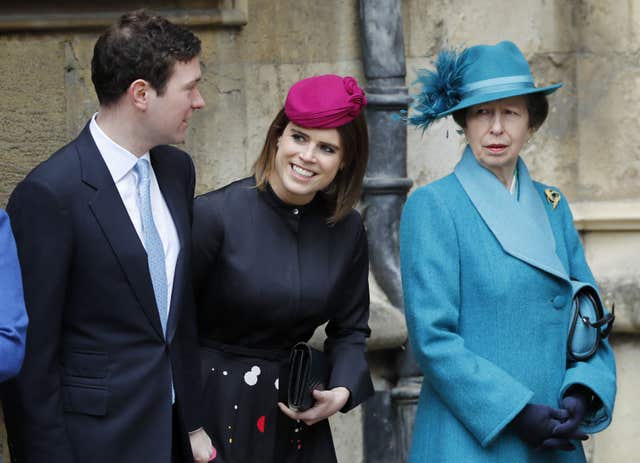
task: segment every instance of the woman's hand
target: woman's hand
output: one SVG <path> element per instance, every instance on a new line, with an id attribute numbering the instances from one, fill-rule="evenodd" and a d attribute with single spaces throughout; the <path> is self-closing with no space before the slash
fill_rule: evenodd
<path id="1" fill-rule="evenodd" d="M 189 437 L 192 451 L 195 463 L 205 463 L 214 460 L 217 455 L 217 451 L 213 446 L 211 440 L 206 432 L 202 427 L 189 433 Z"/>
<path id="2" fill-rule="evenodd" d="M 555 428 L 569 418 L 569 411 L 562 409 L 558 409 L 539 404 L 527 404 L 516 417 L 512 420 L 512 424 L 518 436 L 525 442 L 534 448 L 556 449 L 563 450 L 572 450 L 575 448 L 567 438 L 557 438 L 554 434 Z"/>
<path id="3" fill-rule="evenodd" d="M 290 418 L 294 420 L 298 420 L 303 421 L 306 425 L 310 426 L 318 422 L 326 419 L 333 415 L 344 407 L 350 396 L 350 391 L 344 387 L 336 387 L 332 389 L 324 391 L 317 390 L 313 390 L 313 395 L 316 402 L 311 408 L 303 412 L 297 412 L 289 408 L 284 404 L 279 401 L 278 405 L 282 412 Z"/>
<path id="4" fill-rule="evenodd" d="M 565 410 L 569 413 L 568 419 L 555 427 L 553 434 L 557 437 L 564 437 L 570 439 L 576 439 L 585 440 L 588 436 L 579 430 L 579 427 L 588 410 L 591 396 L 591 391 L 583 387 L 576 387 L 566 395 L 561 402 L 561 408 Z"/>
<path id="5" fill-rule="evenodd" d="M 579 409 L 582 404 L 573 396 L 567 396 L 563 401 L 562 408 L 558 409 L 538 404 L 527 404 L 519 414 L 513 419 L 512 424 L 519 437 L 533 448 L 541 449 L 570 451 L 575 450 L 575 445 L 570 441 L 575 440 L 585 440 L 589 437 L 577 429 L 584 414 L 583 408 Z"/>

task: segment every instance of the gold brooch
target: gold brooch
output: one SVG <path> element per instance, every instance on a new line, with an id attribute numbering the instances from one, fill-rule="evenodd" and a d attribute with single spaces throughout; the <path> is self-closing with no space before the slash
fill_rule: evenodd
<path id="1" fill-rule="evenodd" d="M 553 209 L 556 209 L 561 199 L 561 196 L 559 192 L 552 189 L 546 189 L 545 192 L 546 197 L 548 201 L 548 202 L 552 204 Z"/>

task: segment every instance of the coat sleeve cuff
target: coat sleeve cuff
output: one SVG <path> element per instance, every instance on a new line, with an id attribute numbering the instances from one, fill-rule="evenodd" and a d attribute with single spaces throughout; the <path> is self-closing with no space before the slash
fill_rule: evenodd
<path id="1" fill-rule="evenodd" d="M 612 417 L 616 391 L 616 383 L 615 376 L 608 371 L 604 371 L 595 367 L 587 362 L 576 362 L 576 364 L 567 370 L 559 395 L 558 400 L 560 402 L 567 390 L 573 386 L 581 385 L 591 390 L 598 400 L 595 401 L 599 406 L 583 419 L 580 430 L 586 433 L 591 434 L 596 433 L 605 429 L 610 424 Z"/>
<path id="2" fill-rule="evenodd" d="M 527 390 L 516 404 L 516 405 L 513 409 L 481 442 L 481 446 L 484 448 L 491 444 L 493 441 L 504 429 L 515 417 L 529 402 L 534 395 L 532 391 Z"/>
<path id="3" fill-rule="evenodd" d="M 345 387 L 351 392 L 348 401 L 340 411 L 345 413 L 358 405 L 372 395 L 374 391 L 368 365 L 363 350 L 359 348 L 353 349 L 343 349 L 339 356 L 337 356 L 331 372 L 328 388 L 340 387 Z"/>

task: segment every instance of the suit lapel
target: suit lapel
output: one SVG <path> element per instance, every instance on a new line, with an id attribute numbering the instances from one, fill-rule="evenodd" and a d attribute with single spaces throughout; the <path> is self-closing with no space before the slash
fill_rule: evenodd
<path id="1" fill-rule="evenodd" d="M 504 250 L 509 254 L 529 264 L 565 280 L 570 281 L 567 273 L 555 251 L 555 240 L 543 205 L 523 161 L 518 159 L 518 179 L 520 191 L 519 203 L 491 172 L 480 165 L 476 160 L 468 145 L 461 160 L 455 168 L 455 174 L 475 207 Z"/>
<path id="2" fill-rule="evenodd" d="M 180 251 L 176 261 L 171 300 L 167 325 L 167 341 L 171 342 L 175 334 L 182 299 L 182 295 L 184 291 L 185 279 L 188 275 L 189 269 L 185 269 L 185 245 L 190 241 L 186 239 L 190 231 L 188 214 L 184 204 L 184 200 L 181 186 L 175 174 L 163 157 L 168 155 L 161 152 L 156 148 L 150 151 L 151 161 L 160 189 L 173 220 L 178 236 L 180 244 Z"/>
<path id="3" fill-rule="evenodd" d="M 89 203 L 89 207 L 95 217 L 114 253 L 147 318 L 159 336 L 164 337 L 156 304 L 147 261 L 147 255 L 128 214 L 113 180 L 92 138 L 88 124 L 77 139 L 76 146 L 80 162 L 83 181 L 96 190 L 95 195 Z"/>

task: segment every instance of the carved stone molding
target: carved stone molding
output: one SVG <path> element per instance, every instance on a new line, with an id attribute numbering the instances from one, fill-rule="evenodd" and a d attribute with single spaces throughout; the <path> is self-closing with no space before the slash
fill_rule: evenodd
<path id="1" fill-rule="evenodd" d="M 587 232 L 596 231 L 632 231 L 636 230 L 640 231 L 640 204 L 636 201 L 601 201 L 597 202 L 577 202 L 571 204 L 575 225 L 578 230 Z"/>
<path id="2" fill-rule="evenodd" d="M 640 271 L 636 263 L 640 244 L 640 204 L 636 201 L 599 201 L 597 202 L 577 202 L 571 204 L 576 228 L 581 232 L 588 260 L 597 279 L 605 304 L 610 307 L 615 303 L 616 320 L 614 326 L 614 332 L 640 334 Z"/>
<path id="3" fill-rule="evenodd" d="M 45 32 L 75 30 L 96 30 L 103 29 L 114 23 L 123 12 L 143 7 L 154 11 L 166 17 L 174 23 L 192 27 L 241 27 L 248 23 L 248 0 L 158 0 L 154 1 L 114 0 L 107 2 L 90 2 L 75 0 L 67 1 L 62 5 L 43 0 L 32 0 L 23 2 L 11 2 L 11 5 L 0 5 L 0 32 Z"/>

